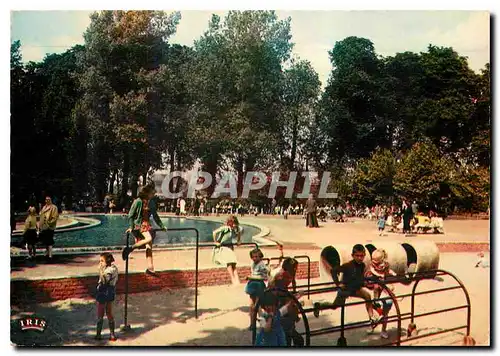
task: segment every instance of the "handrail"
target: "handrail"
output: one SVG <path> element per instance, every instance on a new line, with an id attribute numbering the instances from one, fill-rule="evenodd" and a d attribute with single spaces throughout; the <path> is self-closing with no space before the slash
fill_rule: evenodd
<path id="1" fill-rule="evenodd" d="M 467 325 L 444 330 L 419 336 L 412 339 L 439 334 L 456 330 L 463 328 L 467 328 L 467 336 L 470 336 L 470 328 L 471 310 L 470 297 L 464 285 L 456 276 L 449 272 L 441 269 L 426 271 L 412 273 L 412 276 L 398 276 L 380 280 L 375 277 L 365 278 L 365 281 L 377 282 L 389 296 L 371 299 L 371 302 L 388 300 L 392 300 L 396 311 L 396 315 L 386 317 L 388 323 L 397 322 L 398 335 L 396 341 L 379 346 L 395 345 L 400 346 L 402 342 L 406 342 L 411 339 L 401 341 L 401 324 L 402 320 L 411 320 L 412 324 L 416 318 L 463 309 L 467 308 Z M 467 304 L 418 314 L 415 314 L 415 295 L 421 295 L 449 291 L 462 288 L 466 298 Z M 365 304 L 365 300 L 356 302 L 346 303 L 334 307 L 333 304 L 326 306 L 321 306 L 321 310 L 341 308 L 341 325 L 314 330 L 310 330 L 308 326 L 305 332 L 300 334 L 305 335 L 308 340 L 312 336 L 322 335 L 334 332 L 341 332 L 338 345 L 346 346 L 346 341 L 344 337 L 344 331 L 365 327 L 371 323 L 365 321 L 361 321 L 345 324 L 344 320 L 345 308 L 356 305 Z M 417 285 L 421 280 L 428 279 L 430 280 L 442 275 L 449 275 L 460 285 L 416 292 Z M 335 291 L 341 289 L 333 282 L 310 284 L 308 287 L 319 287 L 308 291 L 308 294 L 316 294 Z M 408 284 L 412 282 L 415 282 L 411 293 L 396 296 L 388 286 L 394 283 L 401 283 Z M 401 313 L 398 298 L 412 296 L 411 308 L 411 312 Z M 303 319 L 305 324 L 309 325 L 307 319 L 307 314 L 313 312 L 315 308 L 301 308 L 301 313 L 303 312 Z M 305 288 L 307 285 L 300 285 L 296 289 Z"/>
<path id="2" fill-rule="evenodd" d="M 166 230 L 160 229 L 152 229 L 151 231 L 155 232 L 160 231 L 164 231 L 168 233 L 170 231 L 194 231 L 196 235 L 196 239 L 195 268 L 195 300 L 194 304 L 195 312 L 195 318 L 198 319 L 198 285 L 199 263 L 199 250 L 200 246 L 199 239 L 199 232 L 197 228 L 186 227 L 188 228 L 167 228 Z M 130 330 L 130 325 L 127 324 L 128 304 L 128 257 L 125 264 L 126 265 L 125 276 L 125 295 L 124 318 L 124 329 Z M 241 243 L 236 245 L 240 246 L 244 246 L 251 245 L 256 247 L 254 248 L 258 248 L 258 244 L 254 242 L 250 242 L 248 243 Z M 212 243 L 200 245 L 206 247 L 219 247 L 221 244 Z M 128 250 L 129 244 L 129 234 L 127 231 L 127 236 L 126 245 Z"/>
<path id="3" fill-rule="evenodd" d="M 272 288 L 270 289 L 266 289 L 263 293 L 270 292 L 279 292 L 283 298 L 283 295 L 280 293 L 284 293 L 286 297 L 291 298 L 294 302 L 298 309 L 301 315 L 304 322 L 304 327 L 306 331 L 305 335 L 306 337 L 305 346 L 310 346 L 310 330 L 309 325 L 306 314 L 300 302 L 296 299 L 295 294 L 289 291 L 279 288 Z M 255 345 L 257 328 L 256 327 L 257 314 L 260 307 L 260 297 L 255 306 L 252 316 L 251 326 L 252 332 L 252 345 Z"/>

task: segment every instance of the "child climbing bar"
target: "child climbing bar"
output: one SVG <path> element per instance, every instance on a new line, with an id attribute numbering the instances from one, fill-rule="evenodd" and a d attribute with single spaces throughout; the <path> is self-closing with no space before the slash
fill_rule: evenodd
<path id="1" fill-rule="evenodd" d="M 386 251 L 382 249 L 377 249 L 372 254 L 372 260 L 370 266 L 365 273 L 365 278 L 376 278 L 382 280 L 389 276 L 396 276 L 396 274 L 390 267 L 387 261 L 388 257 Z M 380 337 L 386 339 L 389 337 L 387 330 L 388 314 L 393 304 L 392 300 L 387 299 L 382 301 L 382 307 L 380 308 L 382 313 L 382 329 Z M 383 287 L 375 282 L 376 283 L 368 283 L 367 287 L 373 290 L 374 300 L 382 297 Z M 374 327 L 367 331 L 370 333 L 374 331 Z M 391 285 L 389 287 L 391 291 L 395 288 Z M 380 302 L 377 302 L 378 305 Z"/>
<path id="2" fill-rule="evenodd" d="M 340 266 L 333 267 L 332 276 L 335 283 L 340 289 L 337 293 L 336 298 L 333 303 L 314 303 L 314 313 L 315 317 L 319 317 L 320 310 L 325 308 L 331 306 L 335 309 L 340 306 L 345 305 L 346 298 L 351 297 L 357 297 L 365 300 L 366 309 L 370 320 L 372 324 L 376 324 L 380 318 L 374 315 L 373 307 L 369 290 L 365 286 L 364 276 L 365 270 L 365 265 L 363 261 L 366 254 L 365 247 L 360 244 L 353 245 L 352 254 L 352 260 Z M 341 282 L 338 281 L 338 273 L 344 274 Z"/>

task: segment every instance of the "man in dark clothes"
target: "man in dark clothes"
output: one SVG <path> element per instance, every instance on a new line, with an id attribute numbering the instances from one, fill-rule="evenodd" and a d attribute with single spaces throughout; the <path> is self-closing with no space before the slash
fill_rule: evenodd
<path id="1" fill-rule="evenodd" d="M 308 200 L 307 199 L 305 210 L 306 208 L 306 226 L 311 228 L 315 228 L 319 227 L 317 217 L 317 204 L 313 196 L 313 194 L 310 194 Z"/>
<path id="2" fill-rule="evenodd" d="M 408 203 L 409 202 L 405 201 L 403 207 L 403 233 L 410 233 L 411 229 L 410 222 L 413 217 L 413 211 L 411 207 Z"/>
<path id="3" fill-rule="evenodd" d="M 337 293 L 336 299 L 334 300 L 333 304 L 327 303 L 314 303 L 314 314 L 317 318 L 321 309 L 328 306 L 332 305 L 334 309 L 345 304 L 346 298 L 351 297 L 358 297 L 364 299 L 368 315 L 372 323 L 376 323 L 379 318 L 374 316 L 373 307 L 369 290 L 365 286 L 364 278 L 365 266 L 363 261 L 366 254 L 364 246 L 360 244 L 353 245 L 352 254 L 352 260 L 340 266 L 334 266 L 332 272 L 332 276 L 335 283 L 340 289 Z M 341 283 L 339 282 L 338 277 L 339 272 L 343 274 Z"/>

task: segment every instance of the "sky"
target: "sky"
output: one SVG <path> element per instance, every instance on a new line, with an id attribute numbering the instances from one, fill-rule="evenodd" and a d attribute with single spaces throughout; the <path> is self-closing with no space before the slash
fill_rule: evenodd
<path id="1" fill-rule="evenodd" d="M 325 85 L 331 69 L 328 53 L 337 42 L 349 36 L 365 37 L 373 42 L 377 54 L 386 56 L 405 51 L 421 52 L 426 50 L 429 44 L 452 47 L 461 55 L 468 57 L 470 67 L 477 72 L 490 60 L 490 13 L 485 11 L 338 11 L 317 10 L 319 11 L 276 11 L 281 20 L 291 16 L 292 40 L 295 44 L 293 52 L 294 56 L 310 61 L 320 77 L 321 82 Z M 90 22 L 89 11 L 11 11 L 11 40 L 21 40 L 23 61 L 41 61 L 46 53 L 60 53 L 74 45 L 83 43 L 83 34 Z M 169 41 L 189 46 L 204 33 L 212 13 L 224 16 L 225 11 L 192 11 L 182 10 L 182 17 L 176 33 Z"/>

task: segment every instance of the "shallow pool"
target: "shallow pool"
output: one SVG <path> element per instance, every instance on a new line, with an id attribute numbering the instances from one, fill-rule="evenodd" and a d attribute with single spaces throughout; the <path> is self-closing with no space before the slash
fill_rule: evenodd
<path id="1" fill-rule="evenodd" d="M 126 242 L 125 232 L 128 227 L 128 222 L 126 216 L 116 215 L 86 215 L 85 217 L 101 220 L 101 224 L 90 228 L 78 231 L 62 232 L 56 232 L 54 236 L 55 243 L 54 247 L 76 247 L 99 246 L 113 246 L 124 245 Z M 179 218 L 162 217 L 161 219 L 167 228 L 197 228 L 200 236 L 200 242 L 213 242 L 212 235 L 212 231 L 221 226 L 221 223 L 211 221 Z M 167 232 L 159 231 L 153 244 L 191 244 L 195 243 L 195 231 L 173 231 Z M 251 242 L 253 236 L 257 235 L 261 230 L 257 228 L 243 224 L 242 242 Z"/>

